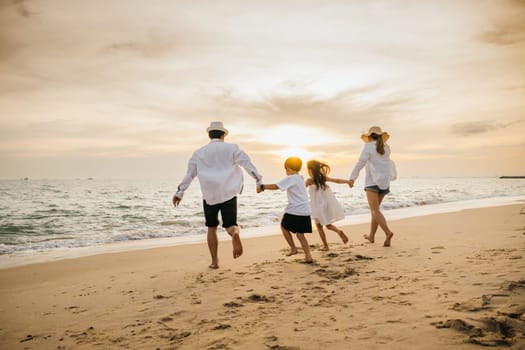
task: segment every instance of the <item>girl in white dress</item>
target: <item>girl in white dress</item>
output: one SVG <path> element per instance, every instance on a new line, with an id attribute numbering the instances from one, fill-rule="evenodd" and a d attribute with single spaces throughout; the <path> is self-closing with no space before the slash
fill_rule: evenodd
<path id="1" fill-rule="evenodd" d="M 345 233 L 334 225 L 334 222 L 344 219 L 344 209 L 335 196 L 327 182 L 332 182 L 340 184 L 349 184 L 348 180 L 327 177 L 330 171 L 329 166 L 316 160 L 311 160 L 307 162 L 307 167 L 310 178 L 307 179 L 305 183 L 309 192 L 310 204 L 312 211 L 312 216 L 324 247 L 320 250 L 326 251 L 329 250 L 328 245 L 323 227 L 336 232 L 344 243 L 348 243 L 348 238 Z"/>

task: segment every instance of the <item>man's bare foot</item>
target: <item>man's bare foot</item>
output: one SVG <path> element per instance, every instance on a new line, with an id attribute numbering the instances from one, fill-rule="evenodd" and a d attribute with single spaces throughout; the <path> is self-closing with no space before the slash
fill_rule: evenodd
<path id="1" fill-rule="evenodd" d="M 211 269 L 218 269 L 219 268 L 218 264 L 210 264 L 209 267 Z"/>
<path id="2" fill-rule="evenodd" d="M 329 247 L 323 247 L 318 250 L 322 251 L 329 251 Z"/>
<path id="3" fill-rule="evenodd" d="M 237 258 L 240 257 L 243 253 L 243 249 L 241 241 L 238 233 L 236 233 L 232 234 L 233 256 L 235 260 Z"/>
<path id="4" fill-rule="evenodd" d="M 296 249 L 291 249 L 286 255 L 286 256 L 290 256 L 298 254 L 298 250 Z"/>
<path id="5" fill-rule="evenodd" d="M 305 260 L 304 263 L 307 264 L 313 264 L 314 263 L 313 259 L 309 259 L 311 260 Z"/>
<path id="6" fill-rule="evenodd" d="M 384 246 L 386 247 L 390 247 L 391 245 L 391 240 L 394 234 L 392 231 L 389 235 L 388 233 L 386 240 L 384 242 Z"/>
<path id="7" fill-rule="evenodd" d="M 344 232 L 345 231 L 340 230 L 337 232 L 341 239 L 344 244 L 346 244 L 349 240 L 347 236 Z"/>
<path id="8" fill-rule="evenodd" d="M 374 243 L 374 237 L 372 237 L 369 235 L 363 235 L 363 237 L 371 243 Z"/>

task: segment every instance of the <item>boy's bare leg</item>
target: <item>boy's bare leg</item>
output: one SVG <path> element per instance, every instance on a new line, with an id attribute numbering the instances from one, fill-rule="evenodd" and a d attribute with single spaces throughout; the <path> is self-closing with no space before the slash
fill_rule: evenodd
<path id="1" fill-rule="evenodd" d="M 289 245 L 290 247 L 290 252 L 285 256 L 289 256 L 294 255 L 298 253 L 297 247 L 296 247 L 290 232 L 281 225 L 281 230 L 285 239 Z"/>
<path id="2" fill-rule="evenodd" d="M 242 244 L 240 239 L 239 230 L 238 226 L 231 226 L 225 229 L 232 238 L 233 251 L 233 255 L 234 259 L 235 259 L 239 257 L 243 254 L 243 249 Z"/>
<path id="3" fill-rule="evenodd" d="M 323 251 L 328 251 L 329 249 L 328 243 L 327 242 L 325 233 L 321 224 L 316 222 L 316 227 L 320 237 L 323 244 L 323 248 L 319 249 Z"/>
<path id="4" fill-rule="evenodd" d="M 330 224 L 326 226 L 329 229 L 337 233 L 341 239 L 344 244 L 345 244 L 348 242 L 348 238 L 345 233 L 345 232 L 337 228 L 335 225 Z"/>
<path id="5" fill-rule="evenodd" d="M 208 227 L 207 239 L 208 245 L 212 260 L 211 265 L 208 266 L 213 269 L 217 269 L 219 267 L 218 260 L 218 246 L 217 227 Z"/>
<path id="6" fill-rule="evenodd" d="M 306 238 L 303 233 L 299 233 L 298 232 L 297 237 L 300 242 L 302 247 L 305 254 L 305 262 L 308 263 L 312 263 L 313 261 L 312 257 L 310 253 L 308 242 Z"/>

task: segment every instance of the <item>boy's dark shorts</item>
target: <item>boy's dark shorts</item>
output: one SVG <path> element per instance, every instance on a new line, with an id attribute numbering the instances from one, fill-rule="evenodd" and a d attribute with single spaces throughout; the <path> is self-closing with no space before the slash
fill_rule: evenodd
<path id="1" fill-rule="evenodd" d="M 237 199 L 238 198 L 234 197 L 227 201 L 213 205 L 208 205 L 203 199 L 203 205 L 205 220 L 205 225 L 208 227 L 215 227 L 219 225 L 218 215 L 219 211 L 221 212 L 222 222 L 222 226 L 226 228 L 237 225 Z"/>
<path id="2" fill-rule="evenodd" d="M 284 228 L 293 233 L 312 233 L 311 216 L 301 216 L 285 213 L 282 218 L 281 224 Z"/>
<path id="3" fill-rule="evenodd" d="M 368 191 L 375 192 L 381 195 L 385 195 L 389 193 L 391 193 L 390 192 L 389 188 L 385 189 L 381 189 L 376 185 L 372 186 L 368 186 L 363 189 L 366 191 Z"/>

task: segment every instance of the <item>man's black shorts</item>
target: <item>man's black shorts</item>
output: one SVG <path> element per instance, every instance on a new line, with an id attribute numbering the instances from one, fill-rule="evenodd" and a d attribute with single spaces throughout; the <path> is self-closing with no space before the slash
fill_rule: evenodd
<path id="1" fill-rule="evenodd" d="M 219 225 L 218 215 L 219 211 L 221 212 L 222 222 L 222 226 L 226 228 L 237 225 L 237 200 L 235 196 L 233 198 L 225 202 L 220 203 L 213 205 L 208 205 L 203 199 L 203 206 L 205 219 L 206 223 L 204 224 L 208 227 L 215 227 Z"/>

